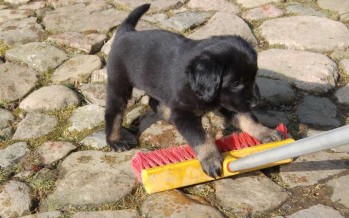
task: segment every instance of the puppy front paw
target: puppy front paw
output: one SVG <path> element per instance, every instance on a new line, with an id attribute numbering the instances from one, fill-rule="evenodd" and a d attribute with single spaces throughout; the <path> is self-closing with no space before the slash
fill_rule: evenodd
<path id="1" fill-rule="evenodd" d="M 207 157 L 201 160 L 200 161 L 202 168 L 205 173 L 206 174 L 211 177 L 214 178 L 220 177 L 222 174 L 222 167 L 223 159 L 221 155 L 219 155 L 215 156 Z"/>
<path id="2" fill-rule="evenodd" d="M 207 149 L 206 145 L 202 145 L 197 149 L 195 149 L 197 156 L 197 157 L 200 162 L 202 168 L 205 173 L 206 174 L 211 177 L 214 178 L 220 177 L 222 173 L 222 167 L 223 159 L 220 153 L 216 148 L 216 144 L 213 144 L 209 145 L 213 148 Z"/>
<path id="3" fill-rule="evenodd" d="M 265 143 L 279 141 L 284 139 L 284 137 L 282 133 L 276 130 L 265 127 L 255 136 L 260 142 L 264 144 Z"/>

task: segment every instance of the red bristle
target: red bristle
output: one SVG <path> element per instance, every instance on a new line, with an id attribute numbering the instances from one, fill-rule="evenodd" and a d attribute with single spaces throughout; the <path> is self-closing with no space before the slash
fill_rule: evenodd
<path id="1" fill-rule="evenodd" d="M 155 161 L 154 161 L 152 157 L 154 156 L 152 152 L 149 152 L 147 155 L 148 165 L 149 163 L 150 168 L 156 167 L 157 165 Z"/>
<path id="2" fill-rule="evenodd" d="M 193 158 L 192 157 L 188 151 L 187 146 L 182 146 L 180 150 L 181 150 L 181 154 L 182 154 L 185 160 L 189 160 Z"/>
<path id="3" fill-rule="evenodd" d="M 276 130 L 280 131 L 283 135 L 286 140 L 288 137 L 288 132 L 287 127 L 283 124 L 281 124 L 277 126 Z"/>
<path id="4" fill-rule="evenodd" d="M 159 166 L 163 165 L 162 161 L 161 160 L 156 152 L 151 152 L 150 154 L 149 152 L 149 157 L 153 162 L 155 165 L 155 166 Z"/>
<path id="5" fill-rule="evenodd" d="M 238 139 L 240 143 L 241 148 L 245 148 L 247 143 L 246 144 L 245 139 L 242 133 L 241 132 L 238 136 Z"/>
<path id="6" fill-rule="evenodd" d="M 231 148 L 232 150 L 233 143 L 233 139 L 230 137 L 227 138 L 229 139 L 222 141 L 224 142 L 221 149 L 219 149 L 223 152 L 226 152 L 230 150 Z"/>
<path id="7" fill-rule="evenodd" d="M 249 135 L 246 133 L 241 133 L 241 138 L 243 138 L 244 142 L 244 146 L 247 147 L 249 147 L 254 146 L 253 141 L 251 139 L 250 135 Z"/>
<path id="8" fill-rule="evenodd" d="M 190 154 L 190 157 L 195 158 L 196 156 L 194 151 L 188 144 L 186 147 L 187 152 Z"/>
<path id="9" fill-rule="evenodd" d="M 171 149 L 167 149 L 165 150 L 164 151 L 164 155 L 168 158 L 171 163 L 173 163 L 177 162 L 176 156 L 174 156 L 170 150 Z"/>
<path id="10" fill-rule="evenodd" d="M 175 162 L 180 162 L 185 160 L 181 153 L 180 152 L 181 146 L 179 147 L 171 147 L 174 149 L 171 149 L 172 154 L 175 156 L 177 161 Z"/>
<path id="11" fill-rule="evenodd" d="M 141 152 L 137 152 L 135 156 L 133 157 L 132 162 L 133 166 L 137 168 L 143 168 L 141 158 L 140 156 Z"/>
<path id="12" fill-rule="evenodd" d="M 137 152 L 135 156 L 132 159 L 132 165 L 133 171 L 134 171 L 139 182 L 142 182 L 141 174 L 141 170 L 144 169 L 143 164 L 147 162 L 147 160 L 143 159 L 142 158 L 142 154 L 141 152 Z"/>
<path id="13" fill-rule="evenodd" d="M 216 140 L 215 142 L 218 148 L 221 152 L 224 152 L 224 149 L 223 151 L 224 147 L 223 145 L 225 142 L 225 140 Z"/>
<path id="14" fill-rule="evenodd" d="M 185 161 L 186 159 L 186 155 L 183 150 L 183 147 L 185 146 L 178 146 L 176 150 L 178 151 L 176 153 L 181 157 L 177 157 L 181 160 L 179 161 Z"/>
<path id="15" fill-rule="evenodd" d="M 146 153 L 138 152 L 136 154 L 132 160 L 132 167 L 139 181 L 141 182 L 141 170 L 145 169 L 168 164 L 173 163 L 180 162 L 186 160 L 194 159 L 196 157 L 195 153 L 192 148 L 188 144 L 183 146 L 178 146 L 152 151 Z M 238 134 L 234 133 L 229 136 L 216 140 L 216 144 L 218 148 L 221 152 L 226 152 L 228 151 L 242 149 L 242 148 L 255 146 L 261 144 L 258 140 L 252 137 L 246 133 L 242 133 Z M 288 132 L 286 126 L 281 124 L 275 128 L 283 134 L 285 139 L 289 138 L 288 137 Z"/>
<path id="16" fill-rule="evenodd" d="M 168 150 L 171 155 L 173 159 L 172 162 L 174 163 L 179 162 L 179 161 L 178 154 L 179 156 L 178 152 L 175 151 L 179 149 L 178 148 L 177 146 L 172 146 L 174 147 L 169 147 Z"/>
<path id="17" fill-rule="evenodd" d="M 250 148 L 251 147 L 257 145 L 255 141 L 254 139 L 253 141 L 253 137 L 249 136 L 251 135 L 246 134 L 247 140 Z"/>
<path id="18" fill-rule="evenodd" d="M 160 152 L 154 152 L 156 155 L 158 159 L 158 162 L 162 164 L 159 164 L 159 166 L 168 164 L 166 158 L 164 158 L 162 153 Z"/>
<path id="19" fill-rule="evenodd" d="M 227 137 L 228 140 L 226 140 L 225 147 L 225 152 L 236 149 L 236 144 L 233 138 L 234 137 Z M 236 135 L 235 133 L 234 135 Z"/>
<path id="20" fill-rule="evenodd" d="M 168 151 L 167 151 L 163 149 L 155 151 L 164 157 L 163 158 L 167 160 L 166 163 L 167 164 L 173 163 L 172 162 L 172 160 L 170 155 L 168 155 Z"/>
<path id="21" fill-rule="evenodd" d="M 187 160 L 187 157 L 186 159 L 187 155 L 185 152 L 185 150 L 184 146 L 179 146 L 177 150 L 177 153 L 181 155 L 181 159 L 186 160 Z"/>
<path id="22" fill-rule="evenodd" d="M 227 150 L 225 151 L 228 151 L 236 149 L 237 148 L 235 147 L 240 145 L 238 141 L 237 136 L 235 133 L 234 136 L 230 137 L 229 136 L 229 141 L 226 142 L 228 143 L 226 147 L 227 147 Z"/>
<path id="23" fill-rule="evenodd" d="M 242 148 L 241 143 L 239 139 L 239 136 L 237 134 L 233 134 L 232 137 L 234 144 L 233 142 L 235 149 L 241 149 Z"/>
<path id="24" fill-rule="evenodd" d="M 240 149 L 244 148 L 244 141 L 241 137 L 240 133 L 238 134 L 236 134 L 235 138 L 237 145 L 235 149 Z"/>
<path id="25" fill-rule="evenodd" d="M 262 144 L 261 143 L 261 142 L 255 138 L 251 137 L 255 144 L 256 145 Z"/>
<path id="26" fill-rule="evenodd" d="M 167 158 L 164 156 L 162 151 L 160 150 L 156 150 L 153 152 L 157 153 L 158 157 L 161 158 L 162 162 L 166 165 L 166 164 L 170 164 L 171 163 L 168 158 Z"/>
<path id="27" fill-rule="evenodd" d="M 141 166 L 141 162 L 140 162 L 138 157 L 138 153 L 136 153 L 136 154 L 132 159 L 132 168 L 136 169 L 141 168 L 143 168 Z"/>
<path id="28" fill-rule="evenodd" d="M 218 148 L 221 152 L 224 152 L 225 146 L 223 145 L 227 142 L 226 141 L 225 139 L 219 139 L 221 140 L 216 140 L 215 142 Z"/>
<path id="29" fill-rule="evenodd" d="M 140 152 L 138 153 L 139 159 L 140 160 L 142 164 L 141 163 L 142 168 L 146 169 L 151 167 L 148 162 L 147 158 L 147 154 L 145 153 Z"/>

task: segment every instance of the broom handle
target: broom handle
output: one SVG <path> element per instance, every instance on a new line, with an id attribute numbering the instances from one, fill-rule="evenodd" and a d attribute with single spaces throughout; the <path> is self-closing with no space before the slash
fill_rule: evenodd
<path id="1" fill-rule="evenodd" d="M 229 163 L 228 166 L 229 171 L 233 172 L 240 171 L 257 167 L 278 161 L 282 160 L 296 157 L 307 154 L 340 146 L 347 144 L 349 144 L 349 125 L 341 127 L 317 135 L 302 139 L 286 145 L 276 148 L 260 152 L 237 160 Z"/>

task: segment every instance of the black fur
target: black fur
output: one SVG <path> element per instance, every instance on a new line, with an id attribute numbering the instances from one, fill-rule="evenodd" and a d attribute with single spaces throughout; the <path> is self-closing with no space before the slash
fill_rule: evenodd
<path id="1" fill-rule="evenodd" d="M 171 112 L 170 122 L 174 124 L 199 156 L 203 169 L 208 175 L 215 177 L 220 175 L 222 158 L 216 152 L 206 154 L 202 145 L 208 141 L 207 135 L 201 125 L 201 116 L 211 110 L 221 110 L 226 118 L 233 118 L 236 112 L 250 113 L 252 107 L 258 104 L 259 96 L 258 88 L 255 84 L 255 78 L 257 70 L 257 55 L 252 46 L 240 37 L 236 36 L 216 36 L 202 40 L 192 40 L 178 34 L 161 30 L 135 31 L 135 26 L 140 18 L 149 8 L 150 4 L 145 4 L 133 10 L 119 28 L 109 56 L 107 65 L 108 75 L 106 117 L 106 131 L 108 144 L 116 150 L 121 151 L 131 148 L 121 137 L 110 137 L 121 128 L 121 121 L 115 121 L 115 116 L 121 116 L 129 98 L 133 87 L 143 90 L 151 97 L 151 106 L 155 111 L 159 104 L 167 106 Z"/>

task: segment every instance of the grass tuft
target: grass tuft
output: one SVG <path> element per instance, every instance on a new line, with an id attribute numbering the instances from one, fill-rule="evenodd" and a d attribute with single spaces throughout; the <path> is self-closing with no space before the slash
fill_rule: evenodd
<path id="1" fill-rule="evenodd" d="M 0 57 L 3 57 L 4 56 L 6 52 L 9 48 L 3 41 L 0 41 Z"/>
<path id="2" fill-rule="evenodd" d="M 55 186 L 55 182 L 57 178 L 57 176 L 55 172 L 46 168 L 44 168 L 34 175 L 29 178 L 29 184 L 33 190 L 37 193 L 40 199 L 41 199 L 47 195 L 48 193 L 52 191 L 54 186 Z"/>

